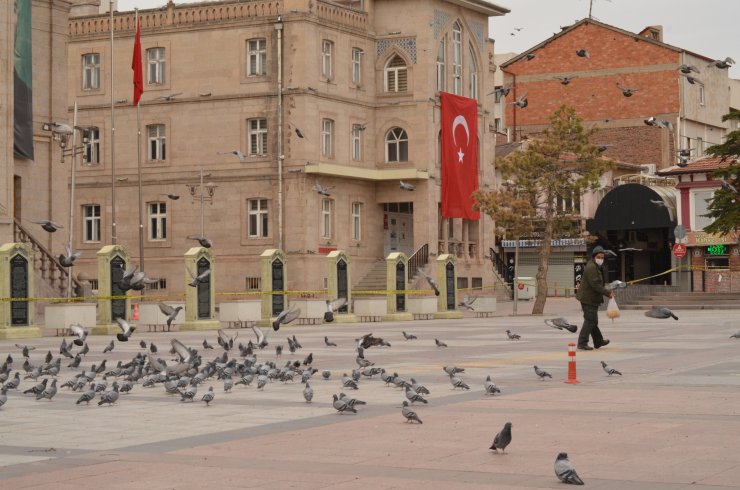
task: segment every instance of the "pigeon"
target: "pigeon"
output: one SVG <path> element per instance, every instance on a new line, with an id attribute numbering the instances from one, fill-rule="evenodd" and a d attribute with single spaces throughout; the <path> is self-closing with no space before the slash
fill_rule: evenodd
<path id="1" fill-rule="evenodd" d="M 534 369 L 534 370 L 537 376 L 539 376 L 542 381 L 546 377 L 552 378 L 551 374 L 541 369 L 537 366 L 535 364 Z"/>
<path id="2" fill-rule="evenodd" d="M 489 374 L 486 378 L 485 383 L 485 389 L 486 395 L 493 395 L 496 393 L 501 393 L 501 391 L 500 390 L 492 380 L 490 375 Z"/>
<path id="3" fill-rule="evenodd" d="M 78 399 L 76 403 L 78 405 L 83 402 L 86 402 L 88 406 L 90 404 L 88 403 L 94 399 L 96 394 L 95 389 L 95 383 L 90 383 L 88 390 L 81 395 Z"/>
<path id="4" fill-rule="evenodd" d="M 124 292 L 132 289 L 138 291 L 143 290 L 147 284 L 157 283 L 157 280 L 148 278 L 143 271 L 136 272 L 139 267 L 134 265 L 126 269 L 122 277 L 118 282 L 118 285 Z"/>
<path id="5" fill-rule="evenodd" d="M 428 283 L 434 291 L 436 297 L 440 295 L 440 293 L 438 285 L 434 279 L 423 271 L 420 271 L 425 278 Z"/>
<path id="6" fill-rule="evenodd" d="M 520 340 L 521 338 L 521 336 L 515 333 L 514 333 L 507 329 L 506 332 L 509 340 Z"/>
<path id="7" fill-rule="evenodd" d="M 661 128 L 666 128 L 672 131 L 673 130 L 673 126 L 671 122 L 663 120 L 658 120 L 656 117 L 652 116 L 644 120 L 645 125 L 654 126 Z"/>
<path id="8" fill-rule="evenodd" d="M 283 346 L 281 345 L 277 345 L 275 349 L 276 353 L 276 357 L 280 357 L 282 354 Z"/>
<path id="9" fill-rule="evenodd" d="M 5 383 L 4 387 L 6 387 L 9 389 L 18 389 L 19 386 L 21 381 L 19 372 L 16 372 L 14 378 Z"/>
<path id="10" fill-rule="evenodd" d="M 192 282 L 187 284 L 192 287 L 197 287 L 198 284 L 205 283 L 209 282 L 209 277 L 211 273 L 211 269 L 209 268 L 205 270 L 196 276 L 189 268 L 187 268 L 188 272 L 191 276 Z"/>
<path id="11" fill-rule="evenodd" d="M 302 346 L 299 342 L 294 334 L 292 337 L 293 344 L 294 344 L 297 349 L 303 348 L 302 347 Z"/>
<path id="12" fill-rule="evenodd" d="M 284 310 L 278 315 L 272 325 L 274 331 L 278 331 L 281 324 L 286 324 L 291 322 L 300 316 L 301 310 L 296 306 L 289 308 L 291 309 Z"/>
<path id="13" fill-rule="evenodd" d="M 526 91 L 522 96 L 518 97 L 516 101 L 511 104 L 515 105 L 523 109 L 524 108 L 528 106 L 527 93 Z"/>
<path id="14" fill-rule="evenodd" d="M 577 56 L 585 58 L 590 59 L 590 53 L 585 49 L 583 48 L 576 51 Z"/>
<path id="15" fill-rule="evenodd" d="M 489 449 L 490 449 L 498 453 L 498 449 L 501 449 L 504 454 L 505 452 L 505 448 L 511 443 L 512 439 L 512 435 L 511 431 L 512 423 L 510 422 L 506 422 L 503 428 L 494 438 L 492 444 Z"/>
<path id="16" fill-rule="evenodd" d="M 357 413 L 357 410 L 353 407 L 352 407 L 347 403 L 339 398 L 335 393 L 333 396 L 333 407 L 342 415 L 346 410 L 353 413 Z"/>
<path id="17" fill-rule="evenodd" d="M 411 383 L 411 387 L 413 390 L 421 395 L 429 395 L 430 393 L 428 389 L 424 386 L 416 382 L 415 378 L 410 378 Z"/>
<path id="18" fill-rule="evenodd" d="M 208 407 L 211 401 L 212 402 L 214 398 L 214 391 L 212 385 L 200 400 L 205 402 Z"/>
<path id="19" fill-rule="evenodd" d="M 295 133 L 299 138 L 303 139 L 305 138 L 305 134 L 298 128 L 294 128 Z"/>
<path id="20" fill-rule="evenodd" d="M 77 258 L 78 258 L 82 255 L 81 252 L 72 252 L 70 244 L 64 244 L 66 255 L 59 254 L 59 261 L 61 266 L 66 267 L 72 267 Z"/>
<path id="21" fill-rule="evenodd" d="M 421 402 L 425 404 L 429 403 L 428 402 L 425 398 L 423 398 L 421 394 L 417 393 L 414 389 L 406 385 L 405 395 L 408 400 L 412 403 L 416 401 Z"/>
<path id="22" fill-rule="evenodd" d="M 325 371 L 322 371 L 322 378 L 326 380 L 328 380 L 331 376 L 331 371 L 327 370 L 323 370 Z"/>
<path id="23" fill-rule="evenodd" d="M 476 301 L 477 297 L 472 297 L 472 298 L 467 294 L 466 293 L 463 297 L 462 301 L 459 302 L 458 305 L 461 309 L 465 309 L 473 311 L 474 309 L 472 306 L 475 301 Z"/>
<path id="24" fill-rule="evenodd" d="M 21 345 L 16 343 L 15 346 L 20 349 L 21 349 L 23 357 L 28 358 L 30 357 L 30 351 L 34 350 L 37 348 L 33 346 Z"/>
<path id="25" fill-rule="evenodd" d="M 160 100 L 169 101 L 167 102 L 174 100 L 176 96 L 183 94 L 181 93 L 175 93 L 171 94 L 168 94 L 170 95 L 156 97 L 155 100 Z"/>
<path id="26" fill-rule="evenodd" d="M 557 456 L 554 465 L 554 470 L 556 475 L 561 482 L 571 484 L 580 485 L 584 485 L 583 481 L 577 474 L 571 462 L 569 461 L 567 453 L 561 451 Z"/>
<path id="27" fill-rule="evenodd" d="M 617 87 L 621 90 L 624 97 L 631 97 L 634 93 L 635 92 L 641 90 L 638 88 L 630 88 L 622 86 L 618 83 L 616 83 Z"/>
<path id="28" fill-rule="evenodd" d="M 268 344 L 266 337 L 263 332 L 260 328 L 254 325 L 250 325 L 257 338 L 257 347 L 261 349 L 267 346 Z"/>
<path id="29" fill-rule="evenodd" d="M 623 289 L 627 287 L 629 285 L 628 284 L 624 282 L 619 280 L 616 280 L 611 282 L 606 285 L 606 289 L 611 290 L 619 289 Z"/>
<path id="30" fill-rule="evenodd" d="M 5 386 L 3 386 L 0 392 L 0 407 L 4 406 L 4 405 L 7 401 L 7 392 L 8 388 Z"/>
<path id="31" fill-rule="evenodd" d="M 232 337 L 228 336 L 224 330 L 220 329 L 219 328 L 217 340 L 219 344 L 223 349 L 227 351 L 233 348 L 234 341 L 238 337 L 238 333 Z"/>
<path id="32" fill-rule="evenodd" d="M 312 401 L 313 395 L 314 394 L 313 390 L 308 382 L 307 381 L 303 390 L 303 396 L 306 402 L 309 403 Z"/>
<path id="33" fill-rule="evenodd" d="M 453 389 L 460 388 L 464 390 L 469 390 L 470 388 L 467 384 L 463 382 L 460 378 L 451 373 L 449 375 L 450 381 L 453 386 Z"/>
<path id="34" fill-rule="evenodd" d="M 334 321 L 334 312 L 343 308 L 347 303 L 347 299 L 343 297 L 332 301 L 326 300 L 327 309 L 324 315 L 324 321 L 329 322 L 329 323 Z"/>
<path id="35" fill-rule="evenodd" d="M 505 98 L 510 93 L 511 87 L 509 86 L 503 86 L 499 87 L 496 87 L 494 91 L 486 95 L 489 95 L 496 94 L 497 97 L 503 97 Z"/>
<path id="36" fill-rule="evenodd" d="M 211 240 L 204 236 L 198 235 L 189 235 L 188 234 L 187 239 L 192 240 L 197 240 L 201 247 L 207 248 L 211 248 L 213 247 L 213 243 Z"/>
<path id="37" fill-rule="evenodd" d="M 187 387 L 185 391 L 181 392 L 180 393 L 181 397 L 180 402 L 188 401 L 192 402 L 194 398 L 194 397 L 197 393 L 197 385 L 195 385 L 191 384 L 191 385 Z"/>
<path id="38" fill-rule="evenodd" d="M 267 383 L 268 379 L 269 378 L 265 375 L 259 375 L 257 379 L 257 389 L 259 390 L 263 390 Z"/>
<path id="39" fill-rule="evenodd" d="M 448 347 L 448 345 L 444 342 L 441 341 L 436 338 L 435 339 L 435 343 L 437 347 Z"/>
<path id="40" fill-rule="evenodd" d="M 419 424 L 423 424 L 422 420 L 417 416 L 416 412 L 411 409 L 408 402 L 404 400 L 402 404 L 402 414 L 406 419 L 406 423 L 413 422 L 418 422 Z"/>
<path id="41" fill-rule="evenodd" d="M 302 364 L 305 366 L 309 366 L 312 364 L 313 360 L 313 355 L 314 354 L 310 353 L 309 354 L 304 360 Z"/>
<path id="42" fill-rule="evenodd" d="M 141 348 L 146 349 L 147 347 L 147 343 L 143 340 L 141 340 L 139 344 Z"/>
<path id="43" fill-rule="evenodd" d="M 104 354 L 105 354 L 113 350 L 115 346 L 115 344 L 113 340 L 111 340 L 109 344 L 104 348 L 103 353 Z"/>
<path id="44" fill-rule="evenodd" d="M 31 388 L 28 389 L 23 392 L 23 394 L 28 394 L 30 393 L 35 395 L 39 395 L 46 389 L 48 382 L 48 378 L 45 378 L 44 380 Z"/>
<path id="45" fill-rule="evenodd" d="M 328 336 L 325 336 L 324 339 L 325 345 L 328 347 L 337 347 L 337 344 L 329 340 Z"/>
<path id="46" fill-rule="evenodd" d="M 622 376 L 622 373 L 615 369 L 608 366 L 606 362 L 602 361 L 601 360 L 601 364 L 604 371 L 610 376 L 614 374 L 618 374 L 618 375 Z"/>
<path id="47" fill-rule="evenodd" d="M 668 208 L 668 205 L 661 199 L 655 200 L 651 199 L 650 202 L 657 207 L 662 208 Z"/>
<path id="48" fill-rule="evenodd" d="M 223 155 L 234 155 L 242 162 L 246 161 L 246 155 L 242 152 L 239 150 L 231 150 L 233 151 L 222 152 L 218 152 L 218 154 Z M 204 94 L 199 94 L 202 96 L 207 96 Z M 207 95 L 209 96 L 212 94 L 208 93 Z M 211 247 L 207 247 L 205 248 L 209 248 Z"/>
<path id="49" fill-rule="evenodd" d="M 106 403 L 110 406 L 118 400 L 119 396 L 119 384 L 115 381 L 112 386 L 113 389 L 103 392 L 97 406 L 100 406 L 105 403 Z"/>
<path id="50" fill-rule="evenodd" d="M 730 338 L 740 338 L 740 331 L 737 332 L 729 337 Z"/>
<path id="51" fill-rule="evenodd" d="M 700 73 L 700 70 L 696 67 L 692 65 L 682 64 L 682 65 L 677 68 L 679 69 L 681 73 L 686 74 L 690 74 L 691 72 Z"/>
<path id="52" fill-rule="evenodd" d="M 578 78 L 574 76 L 569 77 L 565 76 L 557 76 L 553 78 L 559 80 L 560 80 L 561 84 L 564 85 L 568 85 L 574 78 Z"/>
<path id="53" fill-rule="evenodd" d="M 116 335 L 117 339 L 122 342 L 127 342 L 129 338 L 135 330 L 137 328 L 131 326 L 122 318 L 116 318 L 115 320 L 118 324 L 122 332 Z"/>
<path id="54" fill-rule="evenodd" d="M 404 331 L 401 331 L 402 334 L 406 341 L 407 340 L 414 340 L 418 339 L 418 337 L 412 334 L 408 334 Z"/>
<path id="55" fill-rule="evenodd" d="M 57 391 L 57 380 L 53 378 L 51 386 L 46 387 L 41 393 L 37 395 L 36 399 L 39 400 L 45 398 L 51 401 L 54 396 L 56 395 Z"/>
<path id="56" fill-rule="evenodd" d="M 213 349 L 213 346 L 208 343 L 207 339 L 204 339 L 202 344 L 204 349 Z"/>
<path id="57" fill-rule="evenodd" d="M 405 182 L 401 180 L 399 185 L 400 189 L 407 191 L 413 191 L 415 190 L 415 186 L 412 184 Z"/>
<path id="58" fill-rule="evenodd" d="M 323 196 L 330 197 L 331 195 L 328 191 L 334 188 L 334 186 L 328 187 L 324 187 L 317 181 L 315 181 L 315 185 L 313 186 L 313 190 L 317 192 L 318 194 Z"/>
<path id="59" fill-rule="evenodd" d="M 698 84 L 701 86 L 705 85 L 704 84 L 701 80 L 697 78 L 687 74 L 681 73 L 680 75 L 685 77 L 688 83 L 692 85 Z"/>
<path id="60" fill-rule="evenodd" d="M 53 233 L 59 229 L 61 229 L 64 227 L 62 225 L 58 224 L 53 221 L 49 220 L 43 220 L 39 221 L 33 221 L 33 223 L 38 224 L 40 224 L 42 228 L 46 231 L 50 233 Z"/>
<path id="61" fill-rule="evenodd" d="M 572 333 L 575 333 L 577 330 L 577 326 L 569 323 L 567 320 L 561 317 L 553 319 L 547 319 L 543 322 L 549 326 L 561 330 L 567 330 Z"/>
<path id="62" fill-rule="evenodd" d="M 355 340 L 358 342 L 358 346 L 364 349 L 367 349 L 374 346 L 386 346 L 390 347 L 390 343 L 379 337 L 375 337 L 370 333 L 363 336 Z"/>
<path id="63" fill-rule="evenodd" d="M 339 399 L 343 401 L 349 405 L 349 406 L 354 408 L 357 405 L 365 405 L 368 403 L 367 402 L 354 398 L 350 397 L 343 392 L 339 394 Z"/>
<path id="64" fill-rule="evenodd" d="M 231 392 L 232 389 L 234 385 L 234 382 L 232 377 L 230 373 L 224 381 L 224 392 Z"/>
<path id="65" fill-rule="evenodd" d="M 183 308 L 183 306 L 172 307 L 172 306 L 162 302 L 158 304 L 160 310 L 167 318 L 166 322 L 168 330 L 170 330 L 172 322 L 174 321 L 179 313 Z"/>
<path id="66" fill-rule="evenodd" d="M 735 193 L 739 192 L 736 190 L 735 186 L 734 186 L 723 179 L 720 179 L 722 189 Z"/>
<path id="67" fill-rule="evenodd" d="M 672 318 L 675 320 L 679 319 L 671 310 L 665 307 L 657 306 L 653 306 L 652 309 L 645 312 L 645 316 L 653 318 L 662 319 Z"/>
<path id="68" fill-rule="evenodd" d="M 355 381 L 345 373 L 344 372 L 342 379 L 342 386 L 345 388 L 349 388 L 357 390 L 358 388 L 357 382 Z"/>
<path id="69" fill-rule="evenodd" d="M 732 65 L 736 63 L 735 62 L 732 58 L 728 57 L 727 57 L 723 60 L 715 60 L 708 64 L 707 67 L 712 67 L 712 66 L 716 67 L 720 69 L 724 69 L 728 68 Z"/>

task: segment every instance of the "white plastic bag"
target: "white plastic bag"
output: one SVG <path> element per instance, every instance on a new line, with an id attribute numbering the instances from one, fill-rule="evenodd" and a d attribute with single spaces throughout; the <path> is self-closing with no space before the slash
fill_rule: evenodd
<path id="1" fill-rule="evenodd" d="M 620 317 L 620 311 L 618 306 L 614 297 L 609 299 L 607 307 L 606 314 L 608 318 L 612 319 L 613 322 L 615 318 Z"/>

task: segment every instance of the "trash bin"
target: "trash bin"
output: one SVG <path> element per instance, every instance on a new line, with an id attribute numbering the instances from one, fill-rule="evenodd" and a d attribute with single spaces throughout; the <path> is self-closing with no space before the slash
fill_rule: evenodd
<path id="1" fill-rule="evenodd" d="M 536 295 L 535 277 L 517 277 L 515 280 L 516 288 L 516 292 L 518 300 L 532 300 Z"/>

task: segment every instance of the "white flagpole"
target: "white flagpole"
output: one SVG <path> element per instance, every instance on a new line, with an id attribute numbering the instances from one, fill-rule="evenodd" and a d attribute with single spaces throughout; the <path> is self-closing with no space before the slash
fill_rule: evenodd
<path id="1" fill-rule="evenodd" d="M 114 0 L 109 0 L 110 22 L 110 91 L 111 111 L 110 115 L 111 127 L 110 147 L 111 159 L 111 235 L 111 242 L 114 246 L 117 242 L 116 207 L 116 181 L 115 158 L 115 124 L 114 111 L 115 107 L 114 86 L 114 19 L 113 14 Z"/>
<path id="2" fill-rule="evenodd" d="M 144 272 L 144 237 L 142 191 L 142 173 L 141 150 L 140 104 L 140 99 L 136 106 L 137 110 L 137 147 L 136 151 L 137 155 L 138 179 L 138 200 L 139 222 L 139 270 Z M 138 7 L 135 11 L 135 23 L 138 32 L 139 27 L 138 20 Z M 140 292 L 143 294 L 143 290 Z"/>

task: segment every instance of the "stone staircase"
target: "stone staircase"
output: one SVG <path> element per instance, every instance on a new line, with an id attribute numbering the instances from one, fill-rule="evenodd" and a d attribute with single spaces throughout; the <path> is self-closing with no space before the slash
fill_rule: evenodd
<path id="1" fill-rule="evenodd" d="M 617 295 L 617 299 L 620 309 L 629 310 L 649 310 L 653 305 L 666 307 L 677 310 L 729 309 L 735 309 L 740 310 L 740 293 L 718 293 L 696 292 L 658 291 L 653 291 L 627 298 L 620 302 L 620 294 Z"/>
<path id="2" fill-rule="evenodd" d="M 362 295 L 362 293 L 355 293 L 354 291 L 364 291 L 387 290 L 387 283 L 386 260 L 378 260 L 371 265 L 365 275 L 353 286 L 353 296 L 358 295 Z"/>

